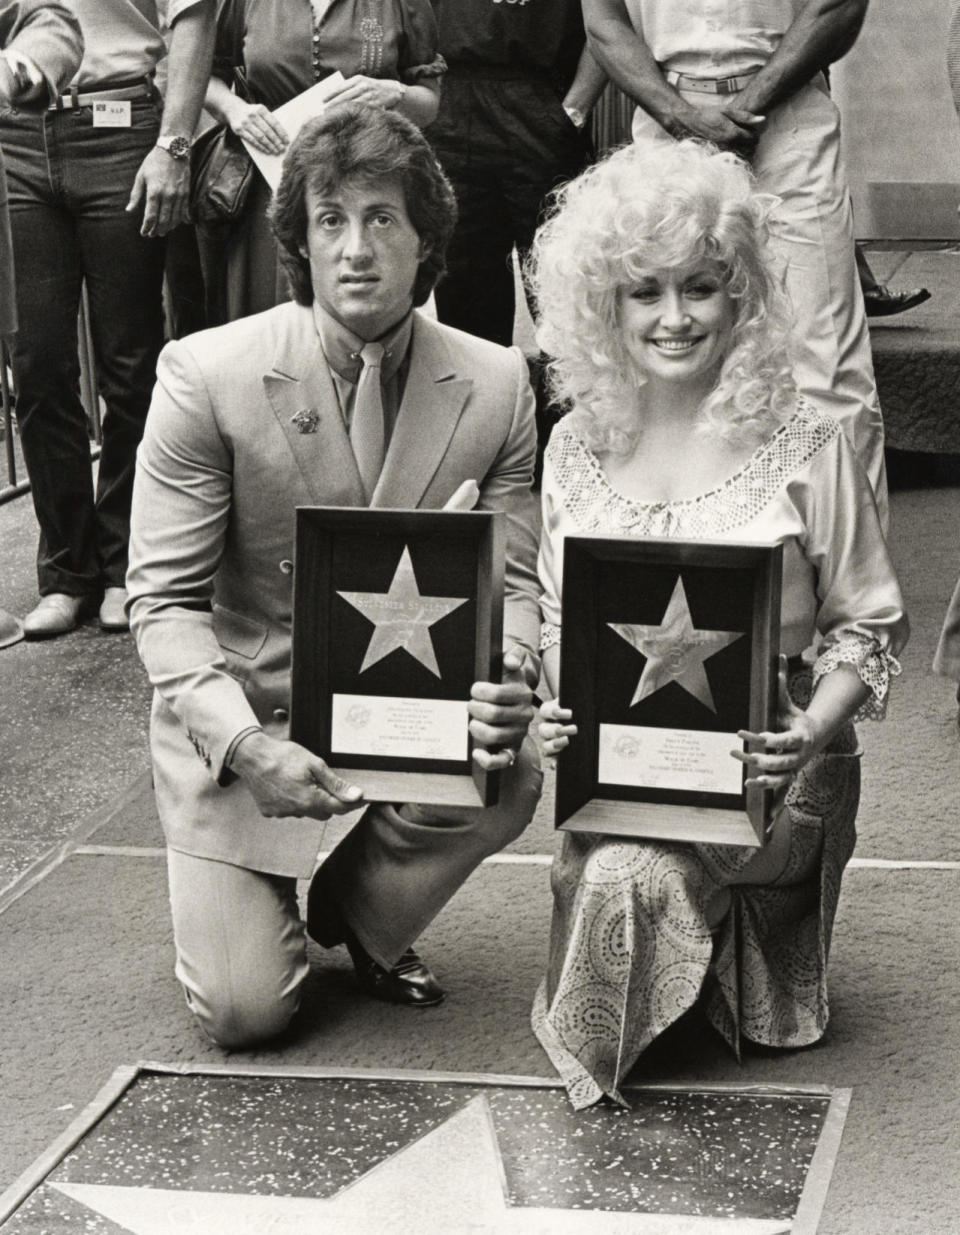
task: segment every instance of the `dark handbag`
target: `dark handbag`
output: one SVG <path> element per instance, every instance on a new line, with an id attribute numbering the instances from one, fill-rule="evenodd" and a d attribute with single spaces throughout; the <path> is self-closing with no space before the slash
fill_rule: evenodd
<path id="1" fill-rule="evenodd" d="M 238 221 L 243 213 L 256 172 L 252 161 L 242 142 L 227 125 L 216 125 L 204 131 L 194 140 L 191 151 L 190 211 L 194 223 L 208 224 Z M 218 6 L 217 43 L 214 56 L 214 72 L 225 81 L 231 81 L 234 92 L 247 102 L 253 101 L 243 65 L 244 5 L 238 0 L 226 0 Z"/>
<path id="2" fill-rule="evenodd" d="M 191 151 L 190 209 L 193 220 L 200 223 L 235 221 L 243 214 L 255 172 L 253 163 L 241 140 L 225 125 L 218 125 L 201 134 L 194 142 Z"/>

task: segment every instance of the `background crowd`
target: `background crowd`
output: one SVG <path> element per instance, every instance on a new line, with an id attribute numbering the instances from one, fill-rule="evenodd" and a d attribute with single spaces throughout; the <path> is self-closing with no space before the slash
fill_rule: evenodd
<path id="1" fill-rule="evenodd" d="M 552 968 L 538 998 L 534 1027 L 579 1106 L 611 1094 L 644 1046 L 717 977 L 710 1017 L 728 1040 L 791 1046 L 816 1040 L 827 1024 L 825 964 L 841 872 L 851 852 L 858 783 L 851 720 L 880 712 L 908 626 L 885 546 L 887 503 L 882 424 L 866 323 L 866 311 L 902 310 L 923 297 L 862 284 L 828 67 L 855 43 L 866 0 L 736 4 L 678 8 L 668 0 L 311 0 L 174 0 L 166 13 L 170 54 L 157 12 L 128 0 L 0 0 L 0 125 L 17 293 L 5 301 L 18 424 L 40 530 L 37 606 L 22 623 L 27 638 L 58 636 L 95 611 L 104 630 L 134 628 L 158 695 L 153 748 L 170 861 L 179 975 L 192 1010 L 214 1040 L 236 1045 L 276 1034 L 294 1014 L 307 966 L 291 881 L 307 875 L 317 835 L 305 825 L 281 853 L 263 841 L 262 815 L 319 818 L 356 807 L 357 792 L 290 753 L 281 737 L 289 682 L 288 595 L 267 572 L 290 564 L 283 531 L 246 502 L 263 442 L 252 425 L 234 425 L 229 458 L 218 435 L 228 407 L 249 410 L 274 330 L 290 366 L 320 342 L 361 484 L 346 504 L 377 504 L 406 428 L 403 399 L 438 336 L 476 383 L 469 453 L 409 504 L 442 505 L 463 480 L 478 480 L 481 504 L 512 513 L 508 587 L 514 615 L 541 599 L 541 640 L 515 625 L 501 682 L 478 684 L 470 711 L 482 757 L 505 772 L 501 805 L 482 819 L 419 807 L 373 807 L 313 880 L 307 931 L 325 946 L 347 943 L 365 989 L 398 1003 L 435 1003 L 443 994 L 409 945 L 475 865 L 528 821 L 540 786 L 526 731 L 543 650 L 546 687 L 557 690 L 562 537 L 582 533 L 776 539 L 786 547 L 781 727 L 749 761 L 749 775 L 781 796 L 780 828 L 760 862 L 727 860 L 706 848 L 568 840 L 556 869 Z M 332 200 L 347 231 L 373 209 L 396 210 L 431 277 L 375 329 L 329 291 L 316 199 Z M 296 139 L 277 201 L 226 134 L 276 155 L 291 145 L 273 110 L 336 71 L 343 75 L 317 128 Z M 91 482 L 87 420 L 78 395 L 77 312 L 85 283 L 104 415 L 97 489 Z M 636 102 L 630 144 L 591 171 L 590 113 L 609 81 Z M 627 958 L 605 952 L 590 979 L 606 992 L 603 1030 L 588 1032 L 580 949 L 611 913 L 637 943 Z M 210 211 L 191 146 L 203 109 L 223 131 L 223 167 L 245 186 L 222 210 Z M 413 167 L 433 150 L 453 192 L 446 229 L 431 234 L 412 204 Z M 246 702 L 217 658 L 243 640 L 202 618 L 213 602 L 262 634 Z M 527 369 L 475 340 L 511 344 L 517 251 L 543 351 Z M 538 585 L 524 500 L 534 475 L 533 405 L 546 462 Z M 381 428 L 369 479 L 360 414 L 370 365 L 376 365 Z M 576 739 L 575 720 L 554 704 L 540 722 L 548 754 Z M 677 931 L 700 945 L 685 974 L 686 1003 L 667 991 L 681 961 L 668 946 Z M 168 350 L 154 394 L 160 348 L 186 324 L 227 330 Z M 132 565 L 128 560 L 136 453 L 155 400 L 141 457 Z M 682 924 L 657 901 L 665 878 L 681 889 Z M 436 328 L 408 315 L 435 285 Z M 203 906 L 232 904 L 215 939 Z M 290 305 L 287 277 L 300 254 L 303 284 Z M 304 807 L 293 781 L 321 791 L 323 802 Z M 399 196 L 363 197 L 374 176 Z M 325 503 L 339 496 L 340 476 L 316 488 Z M 244 934 L 242 963 L 223 960 Z M 306 150 L 329 178 L 311 179 Z M 155 82 L 166 56 L 165 94 Z"/>

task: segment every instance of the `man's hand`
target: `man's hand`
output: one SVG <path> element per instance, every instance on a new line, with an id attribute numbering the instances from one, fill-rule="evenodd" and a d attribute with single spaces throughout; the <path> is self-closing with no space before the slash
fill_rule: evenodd
<path id="1" fill-rule="evenodd" d="M 673 137 L 692 137 L 710 141 L 724 150 L 728 150 L 749 161 L 754 153 L 761 133 L 766 123 L 766 117 L 751 112 L 738 105 L 737 96 L 733 95 L 723 101 L 719 110 L 701 110 L 693 107 L 690 114 L 685 113 L 683 120 L 671 129 Z"/>
<path id="2" fill-rule="evenodd" d="M 126 210 L 132 212 L 143 206 L 144 214 L 140 234 L 150 237 L 162 237 L 187 218 L 189 203 L 190 177 L 190 159 L 175 159 L 162 149 L 154 147 L 145 158 L 138 171 Z"/>
<path id="3" fill-rule="evenodd" d="M 472 687 L 468 711 L 470 716 L 469 729 L 475 743 L 472 757 L 483 770 L 490 771 L 512 766 L 534 715 L 533 693 L 524 673 L 526 656 L 521 648 L 513 648 L 504 654 L 502 683 L 477 682 Z"/>
<path id="4" fill-rule="evenodd" d="M 261 731 L 253 731 L 238 744 L 231 759 L 231 770 L 244 780 L 261 814 L 268 818 L 290 816 L 327 820 L 331 815 L 347 813 L 361 804 L 363 795 L 360 788 L 350 784 L 333 773 L 322 759 L 295 742 L 273 738 Z"/>
<path id="5" fill-rule="evenodd" d="M 736 144 L 725 147 L 748 161 L 754 154 L 761 135 L 767 124 L 767 117 L 744 106 L 736 95 L 726 97 L 720 108 L 721 114 L 738 127 L 745 136 L 736 138 Z"/>

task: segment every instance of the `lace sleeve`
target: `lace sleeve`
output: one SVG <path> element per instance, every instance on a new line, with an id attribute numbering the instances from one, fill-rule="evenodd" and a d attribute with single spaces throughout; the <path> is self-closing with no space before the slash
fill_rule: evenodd
<path id="1" fill-rule="evenodd" d="M 900 662 L 892 655 L 885 651 L 878 640 L 858 632 L 848 631 L 829 644 L 819 655 L 813 669 L 813 689 L 822 678 L 843 664 L 849 664 L 855 668 L 861 680 L 871 691 L 871 695 L 855 715 L 854 720 L 859 721 L 871 719 L 882 720 L 885 714 L 890 678 L 901 675 Z"/>
<path id="2" fill-rule="evenodd" d="M 548 622 L 546 621 L 541 623 L 540 645 L 540 651 L 542 652 L 553 646 L 558 646 L 561 642 L 561 628 L 559 624 Z"/>

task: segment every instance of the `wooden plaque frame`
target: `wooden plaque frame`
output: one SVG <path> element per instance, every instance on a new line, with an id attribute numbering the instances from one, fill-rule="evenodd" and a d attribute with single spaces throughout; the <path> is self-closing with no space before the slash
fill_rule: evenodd
<path id="1" fill-rule="evenodd" d="M 498 799 L 498 772 L 484 772 L 472 759 L 473 741 L 467 731 L 465 759 L 397 757 L 391 755 L 346 753 L 333 748 L 333 695 L 432 700 L 467 700 L 472 682 L 499 680 L 502 656 L 505 531 L 503 516 L 497 512 L 427 511 L 321 507 L 297 508 L 293 619 L 293 663 L 291 705 L 291 738 L 323 757 L 337 773 L 364 790 L 365 800 L 463 806 L 493 805 Z M 345 591 L 387 594 L 404 549 L 408 549 L 419 592 L 424 596 L 464 597 L 469 602 L 428 627 L 442 678 L 438 678 L 413 655 L 400 646 L 361 673 L 362 654 L 376 628 L 337 593 Z"/>
<path id="2" fill-rule="evenodd" d="M 621 724 L 629 740 L 631 726 L 642 743 L 644 728 L 734 735 L 739 728 L 758 732 L 776 727 L 782 550 L 781 545 L 646 538 L 569 537 L 564 541 L 564 557 L 560 701 L 572 711 L 579 733 L 557 760 L 556 828 L 627 836 L 763 847 L 770 822 L 773 793 L 742 785 L 739 794 L 600 782 L 601 724 Z M 633 704 L 645 658 L 610 627 L 610 623 L 660 625 L 678 578 L 683 581 L 690 617 L 695 629 L 740 632 L 737 640 L 702 662 L 716 708 L 714 712 L 674 679 Z"/>

